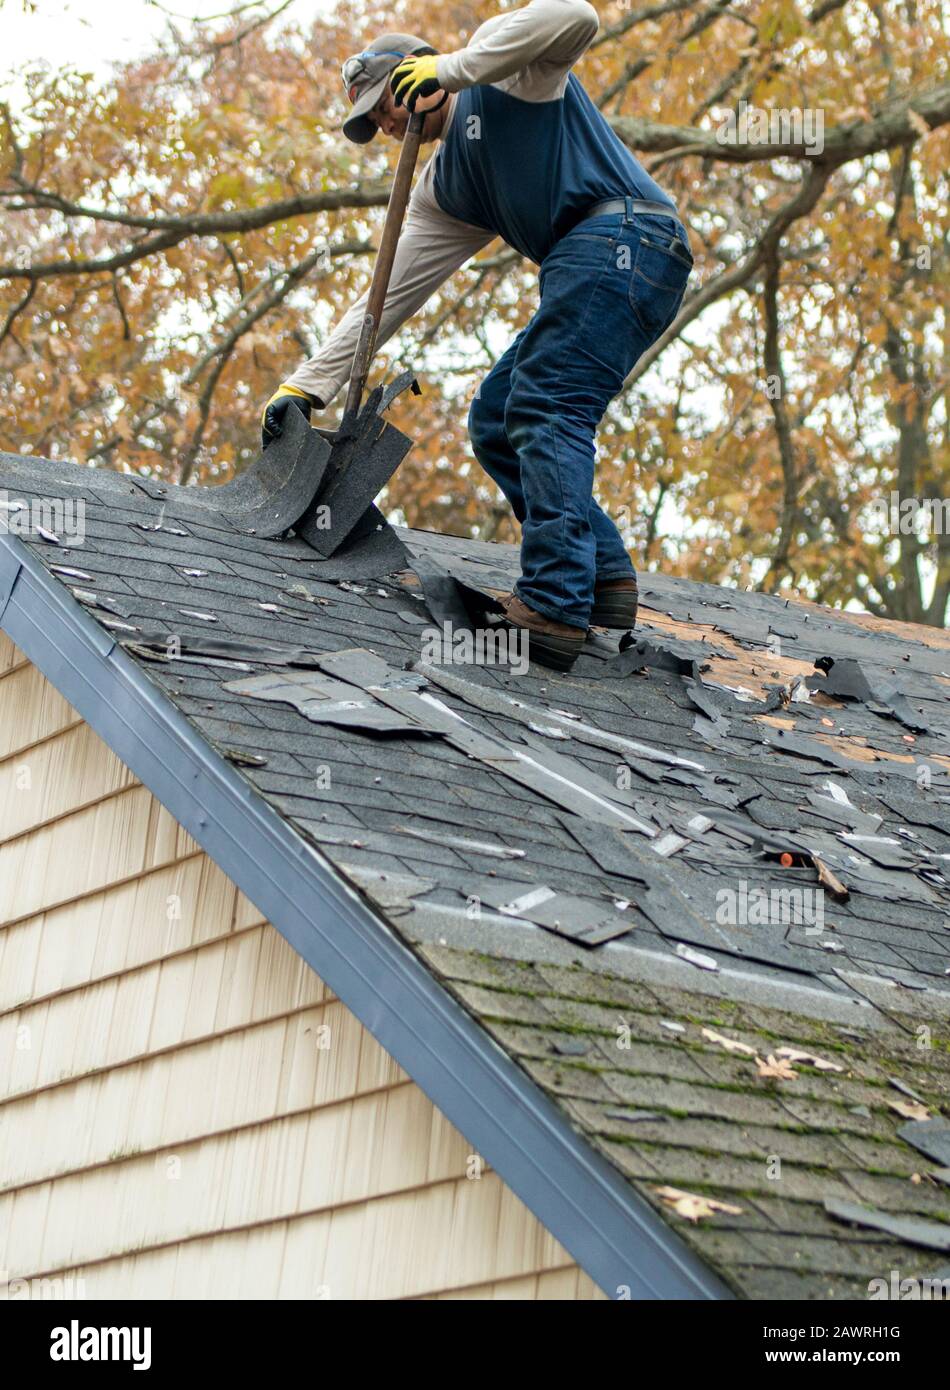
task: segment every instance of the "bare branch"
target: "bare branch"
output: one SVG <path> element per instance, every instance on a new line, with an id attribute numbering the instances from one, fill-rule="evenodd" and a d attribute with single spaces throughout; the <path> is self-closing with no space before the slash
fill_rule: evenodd
<path id="1" fill-rule="evenodd" d="M 642 355 L 624 383 L 626 389 L 634 384 L 646 373 L 670 343 L 709 305 L 750 282 L 793 222 L 810 212 L 818 201 L 832 173 L 831 169 L 813 165 L 797 194 L 775 213 L 758 242 L 745 260 L 711 280 L 684 302 L 677 317 L 660 338 Z"/>
<path id="2" fill-rule="evenodd" d="M 823 152 L 816 156 L 804 142 L 793 141 L 764 144 L 727 144 L 718 139 L 716 131 L 666 125 L 643 118 L 627 116 L 607 117 L 615 132 L 632 149 L 643 152 L 671 152 L 688 146 L 705 157 L 726 162 L 751 163 L 786 157 L 835 166 L 883 150 L 914 142 L 922 137 L 911 118 L 915 112 L 934 130 L 950 122 L 950 81 L 924 92 L 906 95 L 883 107 L 869 120 L 847 123 L 825 132 Z"/>
<path id="3" fill-rule="evenodd" d="M 773 244 L 767 256 L 764 295 L 765 338 L 763 359 L 767 381 L 767 394 L 772 410 L 778 442 L 783 481 L 783 499 L 778 542 L 762 587 L 772 592 L 783 575 L 790 572 L 789 561 L 799 509 L 799 494 L 800 482 L 786 400 L 787 386 L 782 363 L 779 339 L 779 302 L 780 266 L 777 246 Z"/>
<path id="4" fill-rule="evenodd" d="M 14 342 L 18 341 L 12 333 L 13 324 L 20 312 L 28 306 L 36 291 L 36 283 L 32 282 L 29 286 L 25 295 L 9 312 L 0 333 L 0 344 L 1 346 L 8 336 L 13 336 Z"/>
<path id="5" fill-rule="evenodd" d="M 211 362 L 230 356 L 240 338 L 246 333 L 266 314 L 279 305 L 325 255 L 327 248 L 321 244 L 295 265 L 280 273 L 281 283 L 252 309 L 241 317 L 222 340 L 213 345 L 189 370 L 179 383 L 179 389 L 192 386 Z M 150 410 L 135 420 L 132 428 L 133 436 L 173 407 L 174 402 L 166 399 L 152 403 Z M 115 435 L 88 454 L 89 460 L 109 453 L 123 442 L 122 435 Z M 200 443 L 200 435 L 197 445 L 193 442 L 189 457 L 189 474 Z M 335 248 L 331 255 L 342 255 L 350 248 L 344 246 Z M 219 377 L 223 366 L 217 366 L 214 380 Z M 210 407 L 211 392 L 207 398 Z"/>
<path id="6" fill-rule="evenodd" d="M 132 336 L 129 321 L 123 304 L 121 299 L 117 275 L 114 273 L 112 277 L 112 285 L 113 297 L 123 323 L 123 337 L 125 341 L 130 341 Z M 34 280 L 33 286 L 34 288 L 36 283 Z"/>
<path id="7" fill-rule="evenodd" d="M 667 14 L 691 8 L 696 0 L 666 0 L 666 2 L 634 12 L 615 25 L 601 30 L 595 37 L 588 52 L 604 43 L 621 37 L 635 27 L 644 22 L 661 17 Z"/>
<path id="8" fill-rule="evenodd" d="M 257 230 L 286 219 L 315 213 L 384 205 L 388 202 L 392 186 L 388 182 L 349 189 L 330 190 L 282 200 L 242 211 L 183 215 L 179 217 L 140 218 L 83 207 L 46 194 L 42 206 L 53 207 L 66 215 L 141 227 L 164 228 L 158 235 L 136 241 L 124 250 L 100 257 L 42 262 L 25 268 L 14 264 L 0 265 L 0 279 L 37 279 L 49 277 L 114 271 L 175 245 L 188 238 Z"/>

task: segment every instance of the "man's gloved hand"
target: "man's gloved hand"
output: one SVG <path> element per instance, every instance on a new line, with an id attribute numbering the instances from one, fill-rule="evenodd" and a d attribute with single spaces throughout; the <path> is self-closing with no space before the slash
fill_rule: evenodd
<path id="1" fill-rule="evenodd" d="M 314 401 L 307 393 L 285 383 L 280 385 L 265 406 L 262 415 L 262 447 L 266 449 L 271 440 L 280 436 L 283 430 L 283 420 L 289 408 L 296 408 L 303 412 L 308 422 Z"/>
<path id="2" fill-rule="evenodd" d="M 436 74 L 436 54 L 408 55 L 395 69 L 390 80 L 390 86 L 393 93 L 395 106 L 404 105 L 410 112 L 414 112 L 417 99 L 425 99 L 436 95 L 442 88 Z M 442 100 L 426 110 L 437 110 L 447 100 L 448 94 L 443 91 Z"/>

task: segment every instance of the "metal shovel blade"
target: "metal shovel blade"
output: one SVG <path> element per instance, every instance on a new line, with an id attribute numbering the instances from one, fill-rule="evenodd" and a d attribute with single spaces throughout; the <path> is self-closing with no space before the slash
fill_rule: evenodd
<path id="1" fill-rule="evenodd" d="M 399 392 L 416 381 L 412 372 L 405 372 L 385 389 L 377 387 L 371 392 L 354 422 L 348 427 L 337 432 L 317 431 L 328 445 L 330 452 L 322 487 L 311 505 L 295 525 L 295 530 L 322 558 L 329 558 L 346 542 L 388 482 L 412 446 L 413 441 L 399 429 L 381 418 L 381 414 Z"/>

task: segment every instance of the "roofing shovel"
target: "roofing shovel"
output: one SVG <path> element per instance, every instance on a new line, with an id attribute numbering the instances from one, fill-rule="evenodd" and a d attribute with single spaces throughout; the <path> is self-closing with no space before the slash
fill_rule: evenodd
<path id="1" fill-rule="evenodd" d="M 413 444 L 409 438 L 381 417 L 394 398 L 411 385 L 414 394 L 422 394 L 412 370 L 405 371 L 386 386 L 376 386 L 363 403 L 362 396 L 373 356 L 396 249 L 408 200 L 426 113 L 421 111 L 411 113 L 402 145 L 353 364 L 342 419 L 337 430 L 313 429 L 331 447 L 317 492 L 307 509 L 293 527 L 323 558 L 333 555 L 346 540 L 356 540 L 378 529 L 385 521 L 373 503 Z"/>

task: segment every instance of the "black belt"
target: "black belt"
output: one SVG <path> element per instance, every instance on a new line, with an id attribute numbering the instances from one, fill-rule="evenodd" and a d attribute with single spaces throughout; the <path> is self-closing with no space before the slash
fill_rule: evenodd
<path id="1" fill-rule="evenodd" d="M 674 206 L 653 201 L 621 197 L 605 200 L 595 204 L 583 213 L 574 226 L 587 219 L 594 216 L 627 211 L 628 201 L 630 214 L 662 215 L 680 222 Z"/>

